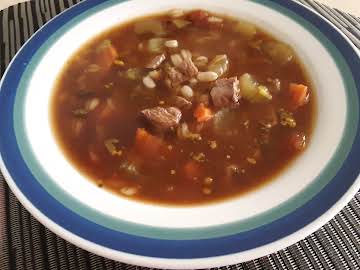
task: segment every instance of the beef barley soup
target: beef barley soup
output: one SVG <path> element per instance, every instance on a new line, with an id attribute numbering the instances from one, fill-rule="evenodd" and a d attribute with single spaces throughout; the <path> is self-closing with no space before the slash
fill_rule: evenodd
<path id="1" fill-rule="evenodd" d="M 253 24 L 199 10 L 185 12 L 178 9 L 164 14 L 140 18 L 116 27 L 94 38 L 73 55 L 59 76 L 52 99 L 51 108 L 52 125 L 58 142 L 71 163 L 101 188 L 105 188 L 125 197 L 151 202 L 171 204 L 205 203 L 235 196 L 253 189 L 271 180 L 302 152 L 308 144 L 314 115 L 314 99 L 313 90 L 299 59 L 291 47 L 269 35 Z"/>

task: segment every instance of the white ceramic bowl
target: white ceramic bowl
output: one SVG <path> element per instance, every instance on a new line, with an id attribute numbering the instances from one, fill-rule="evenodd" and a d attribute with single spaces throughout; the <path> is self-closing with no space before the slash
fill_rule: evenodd
<path id="1" fill-rule="evenodd" d="M 0 132 L 1 169 L 14 193 L 31 213 L 51 230 L 67 240 L 85 249 L 103 256 L 133 264 L 166 268 L 202 268 L 231 264 L 256 258 L 278 250 L 294 243 L 310 234 L 331 219 L 352 197 L 360 187 L 359 170 L 356 158 L 359 153 L 359 75 L 360 65 L 359 55 L 346 38 L 325 21 L 306 8 L 291 1 L 180 0 L 175 2 L 164 0 L 105 1 L 95 0 L 81 3 L 58 16 L 44 27 L 23 47 L 10 66 L 2 81 L 0 95 L 0 107 L 1 121 L 5 125 Z M 245 195 L 214 204 L 186 207 L 172 207 L 146 204 L 121 198 L 97 187 L 76 170 L 63 155 L 50 128 L 49 109 L 50 99 L 56 78 L 67 60 L 82 44 L 105 30 L 139 16 L 165 11 L 174 8 L 192 9 L 200 8 L 245 19 L 252 22 L 279 39 L 291 45 L 302 60 L 314 86 L 317 103 L 317 116 L 311 142 L 308 148 L 294 163 L 271 182 Z"/>

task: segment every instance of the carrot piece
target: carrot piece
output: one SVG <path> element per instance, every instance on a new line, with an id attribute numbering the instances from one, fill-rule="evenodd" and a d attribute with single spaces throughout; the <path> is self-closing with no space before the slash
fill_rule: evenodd
<path id="1" fill-rule="evenodd" d="M 293 109 L 295 109 L 306 104 L 308 102 L 309 96 L 308 87 L 304 85 L 300 84 L 290 83 L 289 90 L 291 101 L 291 105 Z"/>
<path id="2" fill-rule="evenodd" d="M 97 115 L 98 122 L 101 123 L 104 121 L 108 121 L 114 114 L 114 108 L 110 106 L 108 102 L 106 102 L 105 105 L 102 106 L 101 109 Z"/>
<path id="3" fill-rule="evenodd" d="M 201 10 L 196 10 L 194 11 L 189 13 L 187 18 L 196 26 L 198 27 L 205 28 L 212 30 L 218 30 L 222 28 L 223 27 L 223 23 L 221 22 L 209 22 L 210 14 L 205 11 Z"/>
<path id="4" fill-rule="evenodd" d="M 193 180 L 197 178 L 201 177 L 201 169 L 199 165 L 199 164 L 192 160 L 191 160 L 187 162 L 184 167 L 184 173 L 186 178 L 189 179 Z"/>
<path id="5" fill-rule="evenodd" d="M 110 42 L 105 41 L 97 48 L 96 52 L 95 63 L 105 70 L 110 68 L 113 64 L 115 60 L 119 57 L 119 55 L 116 49 Z"/>
<path id="6" fill-rule="evenodd" d="M 207 108 L 203 103 L 200 103 L 197 107 L 194 112 L 194 116 L 197 120 L 199 122 L 205 122 L 209 120 L 213 117 L 213 113 L 212 113 L 211 109 Z"/>
<path id="7" fill-rule="evenodd" d="M 205 26 L 209 25 L 208 19 L 209 15 L 206 11 L 201 10 L 197 10 L 192 12 L 188 15 L 189 20 L 193 22 L 196 26 Z"/>
<path id="8" fill-rule="evenodd" d="M 138 128 L 136 132 L 135 141 L 135 150 L 144 156 L 148 157 L 155 158 L 161 155 L 161 154 L 164 149 L 164 145 L 163 141 L 159 138 L 148 133 L 145 129 L 141 128 Z"/>

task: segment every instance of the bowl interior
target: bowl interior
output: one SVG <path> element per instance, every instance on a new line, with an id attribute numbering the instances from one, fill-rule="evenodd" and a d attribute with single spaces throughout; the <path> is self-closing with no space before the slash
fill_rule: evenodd
<path id="1" fill-rule="evenodd" d="M 176 8 L 192 9 L 199 8 L 248 20 L 293 47 L 302 61 L 313 83 L 317 101 L 317 115 L 314 129 L 309 147 L 295 162 L 272 181 L 265 185 L 244 195 L 221 202 L 205 205 L 181 207 L 162 206 L 142 203 L 125 199 L 98 188 L 75 169 L 63 155 L 50 128 L 49 105 L 54 84 L 59 73 L 68 58 L 72 56 L 81 45 L 96 35 L 113 26 L 139 16 L 156 13 L 174 8 L 174 3 L 166 0 L 127 1 L 113 6 L 109 0 L 109 7 L 88 17 L 80 17 L 67 23 L 72 27 L 67 27 L 55 34 L 37 53 L 29 67 L 34 69 L 25 87 L 26 91 L 17 97 L 18 108 L 24 116 L 23 121 L 25 138 L 31 147 L 21 149 L 24 155 L 33 155 L 35 159 L 29 159 L 32 170 L 47 191 L 65 204 L 67 204 L 64 194 L 76 199 L 82 206 L 91 208 L 117 219 L 156 227 L 187 228 L 211 226 L 249 219 L 269 211 L 273 211 L 280 205 L 287 203 L 295 208 L 295 196 L 303 202 L 315 195 L 306 189 L 311 186 L 319 190 L 330 180 L 320 176 L 327 164 L 335 155 L 342 137 L 346 121 L 347 104 L 345 86 L 341 73 L 328 49 L 323 46 L 315 36 L 299 23 L 266 7 L 250 1 L 243 1 L 235 6 L 232 0 L 213 1 L 207 0 L 184 0 L 176 2 Z M 262 220 L 266 223 L 270 220 Z"/>

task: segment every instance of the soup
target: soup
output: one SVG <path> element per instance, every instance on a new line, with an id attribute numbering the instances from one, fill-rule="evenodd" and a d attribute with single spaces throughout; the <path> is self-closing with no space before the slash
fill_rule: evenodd
<path id="1" fill-rule="evenodd" d="M 210 202 L 235 196 L 256 188 L 272 179 L 306 148 L 309 140 L 314 112 L 313 90 L 299 59 L 290 46 L 276 39 L 250 23 L 200 10 L 188 11 L 174 10 L 164 14 L 140 18 L 114 28 L 96 37 L 75 53 L 65 66 L 58 79 L 52 99 L 51 108 L 52 125 L 58 142 L 67 157 L 75 167 L 98 185 L 125 197 L 150 202 L 170 204 L 186 204 Z"/>

